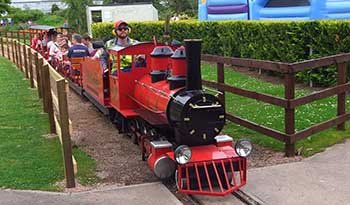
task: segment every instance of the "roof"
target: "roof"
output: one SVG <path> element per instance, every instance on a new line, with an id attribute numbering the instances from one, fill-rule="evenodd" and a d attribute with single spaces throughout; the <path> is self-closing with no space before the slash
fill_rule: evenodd
<path id="1" fill-rule="evenodd" d="M 134 46 L 139 46 L 143 45 L 152 44 L 153 46 L 154 42 L 137 42 L 135 43 L 134 43 L 128 46 L 124 47 L 116 45 L 113 46 L 107 49 L 110 50 L 120 52 L 120 51 L 127 50 L 131 48 L 138 48 Z"/>
<path id="2" fill-rule="evenodd" d="M 55 27 L 46 25 L 32 25 L 34 26 L 30 26 L 29 29 L 33 29 L 44 30 L 48 30 L 55 29 Z"/>
<path id="3" fill-rule="evenodd" d="M 132 5 L 130 6 L 135 5 L 151 5 L 149 4 L 153 5 L 151 0 L 146 0 L 144 1 L 138 2 L 122 3 L 117 2 L 113 3 L 111 3 L 103 5 L 88 5 L 88 7 L 104 7 L 108 6 L 106 7 L 113 6 L 119 6 Z"/>

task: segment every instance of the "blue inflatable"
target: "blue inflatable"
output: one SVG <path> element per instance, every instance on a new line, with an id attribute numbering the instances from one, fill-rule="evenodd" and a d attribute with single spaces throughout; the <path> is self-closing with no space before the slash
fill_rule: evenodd
<path id="1" fill-rule="evenodd" d="M 246 20 L 250 19 L 255 20 L 303 20 L 326 19 L 350 19 L 350 0 L 199 0 L 199 12 L 198 14 L 199 20 L 238 20 L 236 19 Z"/>
<path id="2" fill-rule="evenodd" d="M 248 20 L 249 18 L 249 5 L 248 0 L 199 0 L 199 12 L 198 14 L 199 20 L 222 20 L 243 19 Z"/>
<path id="3" fill-rule="evenodd" d="M 326 0 L 326 1 L 323 6 L 324 6 L 324 12 L 321 13 L 321 18 L 326 19 L 350 19 L 350 0 Z"/>
<path id="4" fill-rule="evenodd" d="M 320 0 L 262 0 L 252 0 L 250 5 L 250 9 L 251 13 L 250 19 L 259 20 L 273 20 L 277 19 L 286 20 L 301 20 L 318 19 L 320 18 L 321 2 Z"/>

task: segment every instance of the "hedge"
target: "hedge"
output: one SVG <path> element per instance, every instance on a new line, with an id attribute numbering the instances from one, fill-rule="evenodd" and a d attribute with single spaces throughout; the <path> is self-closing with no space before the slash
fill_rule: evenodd
<path id="1" fill-rule="evenodd" d="M 170 30 L 172 39 L 182 40 L 188 38 L 199 38 L 203 39 L 202 52 L 204 53 L 238 57 L 268 60 L 286 62 L 294 62 L 350 51 L 350 21 L 344 20 L 329 20 L 327 21 L 300 21 L 296 22 L 288 21 L 211 21 L 204 22 L 192 21 L 181 21 L 171 23 Z M 143 41 L 151 41 L 154 34 L 160 40 L 163 33 L 164 22 L 159 21 L 155 22 L 129 23 L 132 29 L 131 37 Z M 327 86 L 335 83 L 335 67 L 328 67 L 330 68 L 298 73 L 297 77 L 304 81 L 312 81 L 317 84 Z M 111 36 L 111 32 L 113 23 L 99 23 L 92 25 L 93 37 L 102 39 L 107 36 Z"/>

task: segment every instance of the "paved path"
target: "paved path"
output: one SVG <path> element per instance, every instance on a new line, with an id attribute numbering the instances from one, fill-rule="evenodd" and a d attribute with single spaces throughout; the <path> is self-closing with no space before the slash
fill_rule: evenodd
<path id="1" fill-rule="evenodd" d="M 95 204 L 104 205 L 176 205 L 180 205 L 182 204 L 165 186 L 160 183 L 150 183 L 148 184 L 136 185 L 118 188 L 109 187 L 108 189 L 77 193 L 56 193 L 50 192 L 26 191 L 0 190 L 0 205 L 49 205 L 47 204 L 54 205 L 97 205 Z"/>
<path id="2" fill-rule="evenodd" d="M 246 193 L 260 200 L 263 204 L 276 205 L 309 205 L 313 204 L 322 205 L 341 205 L 350 204 L 350 139 L 344 143 L 335 145 L 326 151 L 304 160 L 300 162 L 268 167 L 253 169 L 249 170 L 248 175 L 248 184 L 242 190 Z"/>

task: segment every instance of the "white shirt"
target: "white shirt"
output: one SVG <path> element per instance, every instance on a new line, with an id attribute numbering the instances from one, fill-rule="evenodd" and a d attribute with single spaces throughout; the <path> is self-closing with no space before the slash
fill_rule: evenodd
<path id="1" fill-rule="evenodd" d="M 48 45 L 49 49 L 49 56 L 57 55 L 56 54 L 58 51 L 59 53 L 59 47 L 57 43 L 52 42 L 51 46 Z"/>

